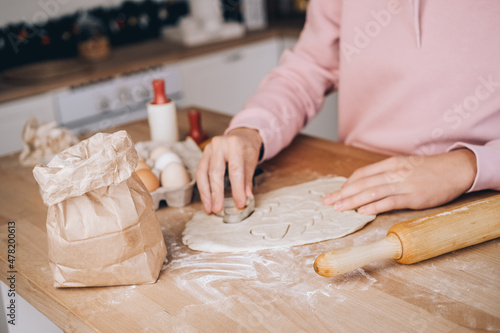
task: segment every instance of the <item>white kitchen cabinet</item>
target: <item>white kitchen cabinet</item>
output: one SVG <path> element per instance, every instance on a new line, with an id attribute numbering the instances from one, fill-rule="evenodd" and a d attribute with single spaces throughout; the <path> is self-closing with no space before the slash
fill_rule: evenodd
<path id="1" fill-rule="evenodd" d="M 334 141 L 338 141 L 338 111 L 337 92 L 330 94 L 326 97 L 322 108 L 318 115 L 302 130 L 302 133 Z M 292 49 L 297 42 L 297 38 L 285 37 L 280 40 L 280 54 L 287 49 Z"/>
<path id="2" fill-rule="evenodd" d="M 283 37 L 279 39 L 279 52 L 280 56 L 286 49 L 292 49 L 297 42 L 298 39 L 294 37 Z"/>
<path id="3" fill-rule="evenodd" d="M 337 93 L 332 93 L 326 97 L 322 108 L 320 112 L 302 131 L 302 133 L 312 136 L 330 140 L 334 141 L 338 141 L 338 118 Z"/>
<path id="4" fill-rule="evenodd" d="M 263 78 L 274 68 L 278 65 L 280 56 L 285 49 L 292 48 L 296 42 L 296 38 L 286 37 L 282 38 L 273 38 L 178 62 L 175 77 L 180 79 L 179 96 L 176 100 L 179 107 L 187 105 L 197 105 L 232 115 L 240 111 L 248 99 L 256 90 Z M 22 147 L 21 133 L 24 125 L 29 115 L 34 114 L 41 123 L 49 122 L 56 119 L 61 123 L 66 123 L 61 115 L 62 109 L 60 98 L 65 91 L 61 90 L 0 104 L 0 156 L 20 151 Z M 326 98 L 322 111 L 318 116 L 310 122 L 303 132 L 310 135 L 337 141 L 337 97 L 335 93 Z M 92 111 L 92 106 L 99 104 L 92 99 L 88 99 L 83 103 L 72 103 L 85 110 L 78 110 L 78 116 Z M 117 79 L 117 92 L 121 89 L 125 79 Z M 132 119 L 129 111 L 128 120 L 135 120 L 146 116 L 144 112 Z M 92 114 L 79 122 L 92 121 Z M 175 86 L 169 83 L 167 90 Z M 91 88 L 84 86 L 83 90 Z M 106 98 L 112 98 L 111 93 Z"/>
<path id="5" fill-rule="evenodd" d="M 185 104 L 192 104 L 219 111 L 228 114 L 233 115 L 242 109 L 246 101 L 256 90 L 261 81 L 278 63 L 279 56 L 278 39 L 274 38 L 268 40 L 230 49 L 205 56 L 196 57 L 182 62 L 179 65 L 183 90 L 183 100 Z"/>
<path id="6" fill-rule="evenodd" d="M 183 100 L 186 105 L 197 105 L 222 112 L 230 115 L 234 115 L 241 110 L 248 99 L 256 90 L 263 78 L 274 68 L 278 65 L 280 56 L 284 50 L 292 48 L 296 44 L 297 38 L 283 37 L 285 38 L 276 38 L 216 53 L 206 56 L 202 56 L 179 63 L 183 92 Z M 334 92 L 326 98 L 321 112 L 307 126 L 302 132 L 309 135 L 332 140 L 337 140 L 337 96 Z"/>
<path id="7" fill-rule="evenodd" d="M 25 123 L 30 115 L 33 115 L 42 123 L 50 122 L 55 120 L 52 93 L 47 93 L 0 104 L 0 156 L 6 155 L 12 153 L 22 151 L 22 131 Z"/>
<path id="8" fill-rule="evenodd" d="M 36 309 L 22 297 L 17 293 L 15 297 L 15 304 L 16 308 L 15 315 L 15 325 L 12 325 L 7 322 L 12 319 L 5 312 L 10 310 L 6 307 L 10 305 L 9 288 L 6 284 L 0 281 L 0 304 L 2 307 L 0 310 L 0 332 L 5 333 L 26 333 L 30 332 L 43 333 L 63 333 L 63 331 Z"/>

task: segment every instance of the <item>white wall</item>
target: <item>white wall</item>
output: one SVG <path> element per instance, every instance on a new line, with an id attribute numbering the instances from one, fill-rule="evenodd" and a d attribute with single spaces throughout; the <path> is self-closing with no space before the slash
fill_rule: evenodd
<path id="1" fill-rule="evenodd" d="M 104 7 L 109 7 L 121 4 L 125 0 L 0 0 L 0 27 L 10 23 L 16 23 L 22 21 L 26 21 L 33 24 L 43 22 L 50 18 L 59 17 L 66 14 L 70 14 L 82 9 L 88 9 L 101 6 Z M 141 0 L 132 0 L 135 1 L 143 1 Z"/>

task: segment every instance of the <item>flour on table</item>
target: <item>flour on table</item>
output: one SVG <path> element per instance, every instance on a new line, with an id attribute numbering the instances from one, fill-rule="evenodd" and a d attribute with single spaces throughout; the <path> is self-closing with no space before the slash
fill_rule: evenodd
<path id="1" fill-rule="evenodd" d="M 229 224 L 224 223 L 222 217 L 200 211 L 188 222 L 184 231 L 182 242 L 193 250 L 212 252 L 229 252 L 250 251 L 307 244 L 343 237 L 360 229 L 376 217 L 372 215 L 362 215 L 352 211 L 338 212 L 331 206 L 322 204 L 323 196 L 340 188 L 347 179 L 342 177 L 320 179 L 294 186 L 283 188 L 255 196 L 255 212 L 241 223 Z"/>

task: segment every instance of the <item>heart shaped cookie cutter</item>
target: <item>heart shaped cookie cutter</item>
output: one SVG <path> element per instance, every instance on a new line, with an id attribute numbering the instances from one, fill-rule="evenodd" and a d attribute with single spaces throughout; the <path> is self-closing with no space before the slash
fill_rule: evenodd
<path id="1" fill-rule="evenodd" d="M 223 217 L 223 222 L 228 224 L 237 223 L 241 222 L 248 217 L 254 212 L 255 208 L 255 201 L 253 197 L 247 199 L 245 207 L 242 209 L 238 209 L 235 205 L 234 200 L 230 197 L 224 199 L 224 206 L 223 210 L 216 215 Z"/>

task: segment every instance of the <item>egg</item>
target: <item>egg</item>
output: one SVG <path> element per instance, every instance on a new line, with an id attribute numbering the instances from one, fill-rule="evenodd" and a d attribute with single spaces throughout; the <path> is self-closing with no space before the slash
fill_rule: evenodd
<path id="1" fill-rule="evenodd" d="M 155 174 L 150 170 L 145 169 L 141 169 L 141 170 L 136 171 L 138 176 L 139 176 L 149 192 L 152 192 L 159 188 L 159 181 Z"/>
<path id="2" fill-rule="evenodd" d="M 186 169 L 182 163 L 172 162 L 167 165 L 161 174 L 161 181 L 162 187 L 169 189 L 181 188 L 186 185 L 190 182 L 190 177 Z"/>
<path id="3" fill-rule="evenodd" d="M 183 164 L 183 163 L 179 156 L 176 154 L 172 152 L 168 152 L 163 154 L 159 157 L 158 158 L 155 163 L 155 168 L 159 170 L 164 170 L 167 166 L 169 164 L 173 162 Z"/>
<path id="4" fill-rule="evenodd" d="M 149 158 L 155 161 L 162 155 L 166 153 L 169 153 L 174 152 L 171 149 L 165 146 L 158 146 L 152 150 L 149 156 Z"/>
<path id="5" fill-rule="evenodd" d="M 136 171 L 141 170 L 149 170 L 151 169 L 149 165 L 144 161 L 139 161 L 137 164 L 135 171 L 136 169 Z"/>
<path id="6" fill-rule="evenodd" d="M 150 169 L 155 175 L 159 180 L 160 178 L 161 172 L 162 171 L 155 168 L 152 169 Z"/>

